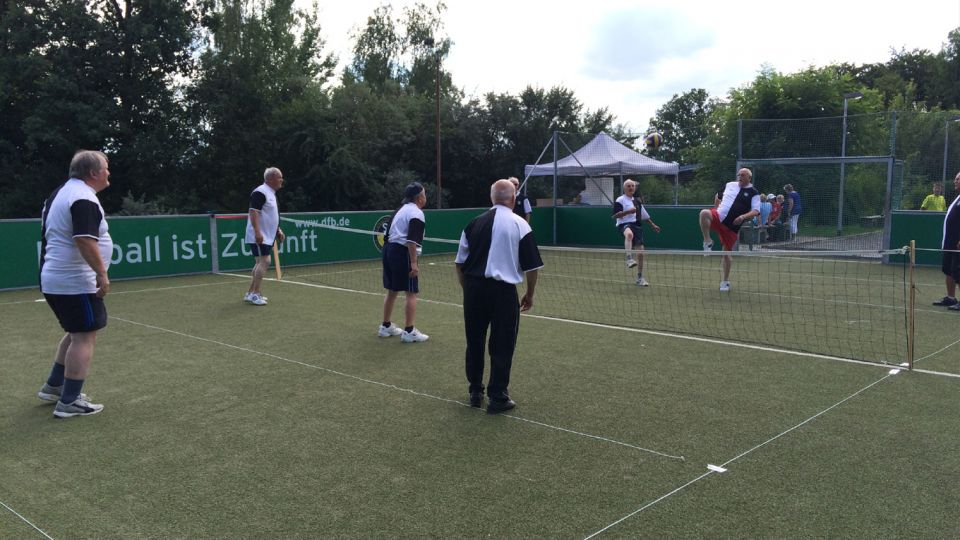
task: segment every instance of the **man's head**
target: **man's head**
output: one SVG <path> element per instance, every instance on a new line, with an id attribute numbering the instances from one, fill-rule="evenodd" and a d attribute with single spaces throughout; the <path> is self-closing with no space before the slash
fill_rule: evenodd
<path id="1" fill-rule="evenodd" d="M 933 193 L 936 195 L 940 195 L 942 192 L 942 186 L 940 182 L 937 182 L 933 183 Z"/>
<path id="2" fill-rule="evenodd" d="M 276 191 L 282 188 L 284 181 L 282 173 L 277 167 L 269 167 L 264 172 L 264 182 L 275 191 Z"/>
<path id="3" fill-rule="evenodd" d="M 102 152 L 89 150 L 81 150 L 76 152 L 71 161 L 69 169 L 69 177 L 83 180 L 96 191 L 98 192 L 109 186 L 109 165 L 107 157 Z"/>
<path id="4" fill-rule="evenodd" d="M 520 182 L 518 178 L 514 177 L 511 177 L 507 179 L 513 184 L 516 191 L 519 192 L 520 184 Z"/>
<path id="5" fill-rule="evenodd" d="M 516 189 L 513 184 L 509 179 L 500 179 L 493 183 L 490 194 L 492 203 L 510 207 L 514 206 L 516 194 Z"/>
<path id="6" fill-rule="evenodd" d="M 637 183 L 631 179 L 626 179 L 623 184 L 623 193 L 631 198 L 635 192 Z"/>
<path id="7" fill-rule="evenodd" d="M 954 183 L 955 193 L 956 193 L 960 192 L 960 172 L 958 172 L 954 179 Z"/>
<path id="8" fill-rule="evenodd" d="M 792 184 L 785 184 L 783 188 L 786 193 L 790 193 L 794 191 L 794 186 L 793 188 Z"/>
<path id="9" fill-rule="evenodd" d="M 419 182 L 412 182 L 405 187 L 403 194 L 403 203 L 406 204 L 412 202 L 416 204 L 419 208 L 423 208 L 426 203 L 426 196 L 424 187 Z"/>
<path id="10" fill-rule="evenodd" d="M 737 178 L 738 182 L 741 187 L 745 187 L 749 185 L 752 181 L 752 173 L 749 169 L 745 168 L 740 168 L 737 173 Z"/>

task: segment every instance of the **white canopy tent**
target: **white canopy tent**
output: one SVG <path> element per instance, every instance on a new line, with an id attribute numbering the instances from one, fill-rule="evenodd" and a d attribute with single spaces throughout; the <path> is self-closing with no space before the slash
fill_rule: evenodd
<path id="1" fill-rule="evenodd" d="M 622 181 L 624 175 L 666 175 L 674 177 L 674 204 L 677 204 L 678 194 L 679 166 L 676 162 L 662 162 L 641 154 L 617 141 L 604 132 L 597 134 L 592 140 L 576 151 L 569 148 L 556 131 L 535 164 L 525 166 L 524 185 L 531 176 L 553 176 L 553 189 L 554 211 L 556 213 L 557 187 L 558 177 L 567 176 L 589 177 L 596 185 L 596 177 L 606 177 L 619 176 Z M 554 162 L 538 163 L 551 144 L 553 148 Z M 569 153 L 565 158 L 558 159 L 558 146 L 561 142 Z M 554 213 L 554 224 L 553 239 L 556 243 L 556 216 Z"/>
<path id="2" fill-rule="evenodd" d="M 646 175 L 667 175 L 676 176 L 679 172 L 679 165 L 675 163 L 662 162 L 641 154 L 617 141 L 602 131 L 585 145 L 568 156 L 551 163 L 525 165 L 525 176 L 591 176 Z"/>

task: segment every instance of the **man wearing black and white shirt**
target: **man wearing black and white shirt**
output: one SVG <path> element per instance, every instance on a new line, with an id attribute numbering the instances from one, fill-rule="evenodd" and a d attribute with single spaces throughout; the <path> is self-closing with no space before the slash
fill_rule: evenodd
<path id="1" fill-rule="evenodd" d="M 624 246 L 626 253 L 626 264 L 627 268 L 637 267 L 636 285 L 641 286 L 649 286 L 649 282 L 643 277 L 644 249 L 643 232 L 642 225 L 644 221 L 648 222 L 655 232 L 659 233 L 661 229 L 653 221 L 644 207 L 640 198 L 635 196 L 637 183 L 628 178 L 623 184 L 623 194 L 614 202 L 612 218 L 616 220 L 616 225 L 624 238 Z M 633 248 L 637 248 L 637 258 L 633 259 Z"/>
<path id="2" fill-rule="evenodd" d="M 717 232 L 724 250 L 731 251 L 737 246 L 740 226 L 760 213 L 760 193 L 752 184 L 752 172 L 746 168 L 741 168 L 737 174 L 737 181 L 726 183 L 723 190 L 715 196 L 715 208 L 701 210 L 699 220 L 703 238 L 703 247 L 706 252 L 711 251 L 713 244 L 710 235 L 711 230 Z M 723 255 L 723 276 L 719 290 L 723 292 L 730 292 L 729 276 L 732 264 L 732 256 Z"/>
<path id="3" fill-rule="evenodd" d="M 946 296 L 932 305 L 945 306 L 951 310 L 960 311 L 960 305 L 956 297 L 957 284 L 960 280 L 960 240 L 960 196 L 959 194 L 947 208 L 944 220 L 942 242 L 942 272 L 945 276 Z M 960 172 L 954 178 L 955 193 L 960 194 Z"/>
<path id="4" fill-rule="evenodd" d="M 107 315 L 103 297 L 109 292 L 110 282 L 107 274 L 113 247 L 103 209 L 96 194 L 109 186 L 109 163 L 102 152 L 83 150 L 76 153 L 70 162 L 69 179 L 52 193 L 44 205 L 42 215 L 40 269 L 40 285 L 45 298 L 66 334 L 60 341 L 51 373 L 38 394 L 41 399 L 56 403 L 53 414 L 61 418 L 95 414 L 103 410 L 103 405 L 91 403 L 81 391 L 92 361 L 97 331 L 107 326 Z"/>
<path id="5" fill-rule="evenodd" d="M 488 400 L 487 413 L 498 413 L 512 409 L 516 405 L 508 393 L 513 354 L 515 349 L 520 312 L 532 309 L 535 288 L 538 280 L 538 271 L 543 265 L 532 231 L 528 223 L 513 212 L 516 190 L 510 180 L 504 179 L 495 182 L 491 188 L 493 207 L 470 222 L 462 233 L 456 260 L 456 270 L 464 295 L 463 305 L 466 340 L 465 370 L 469 386 L 470 406 L 481 407 L 484 392 L 483 375 L 485 360 L 485 336 L 490 328 L 489 346 L 491 361 L 491 372 L 486 389 Z M 527 275 L 526 293 L 519 301 L 516 286 L 522 282 Z"/>
<path id="6" fill-rule="evenodd" d="M 275 167 L 270 167 L 264 171 L 264 182 L 251 193 L 245 237 L 245 242 L 255 258 L 251 284 L 243 299 L 247 303 L 259 306 L 267 305 L 267 298 L 261 294 L 261 285 L 270 263 L 270 257 L 274 242 L 284 242 L 285 236 L 279 225 L 279 212 L 276 195 L 283 185 L 284 179 L 281 171 Z"/>
<path id="7" fill-rule="evenodd" d="M 387 290 L 383 307 L 383 321 L 378 329 L 378 334 L 381 338 L 399 335 L 402 343 L 411 343 L 427 341 L 429 337 L 414 326 L 417 298 L 419 291 L 419 269 L 418 258 L 422 245 L 425 229 L 425 217 L 422 209 L 426 203 L 425 190 L 420 183 L 414 182 L 406 186 L 404 191 L 403 204 L 392 217 L 382 253 L 382 271 L 383 287 Z M 391 322 L 392 311 L 399 292 L 405 292 L 405 325 L 402 330 Z"/>
<path id="8" fill-rule="evenodd" d="M 532 212 L 531 205 L 527 196 L 523 195 L 520 190 L 520 182 L 518 178 L 514 177 L 507 178 L 513 184 L 516 191 L 516 197 L 513 209 L 515 214 L 516 214 L 522 218 L 529 224 Z"/>

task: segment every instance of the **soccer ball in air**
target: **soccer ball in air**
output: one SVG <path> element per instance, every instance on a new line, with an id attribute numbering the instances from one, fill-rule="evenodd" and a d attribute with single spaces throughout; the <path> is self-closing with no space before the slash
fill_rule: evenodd
<path id="1" fill-rule="evenodd" d="M 661 134 L 657 132 L 651 132 L 644 137 L 644 142 L 647 148 L 651 150 L 655 150 L 659 148 L 663 141 L 663 138 Z"/>

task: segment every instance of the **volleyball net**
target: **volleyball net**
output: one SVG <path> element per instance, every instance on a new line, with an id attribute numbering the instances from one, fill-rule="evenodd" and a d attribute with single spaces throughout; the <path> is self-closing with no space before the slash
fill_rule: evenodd
<path id="1" fill-rule="evenodd" d="M 872 259 L 861 252 L 840 251 L 808 252 L 731 252 L 730 291 L 720 291 L 724 252 L 681 251 L 646 251 L 642 258 L 642 275 L 648 286 L 637 285 L 638 267 L 629 268 L 623 249 L 567 248 L 540 246 L 543 262 L 532 314 L 561 319 L 740 343 L 780 351 L 790 351 L 899 366 L 909 361 L 909 262 L 883 264 L 879 259 L 888 255 L 903 255 L 903 250 L 872 252 Z M 420 259 L 420 300 L 460 305 L 463 299 L 454 264 L 459 239 L 425 238 Z M 380 257 L 375 250 L 369 259 L 285 269 L 285 279 L 369 293 L 383 293 Z M 299 227 L 314 228 L 320 245 L 370 244 L 375 232 L 322 225 L 283 218 Z"/>

